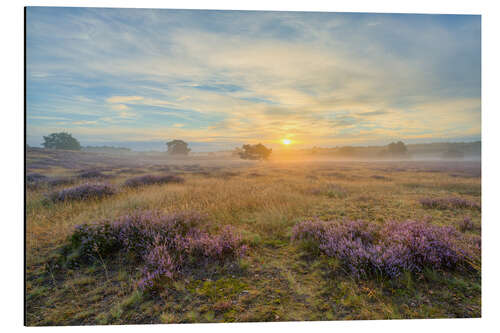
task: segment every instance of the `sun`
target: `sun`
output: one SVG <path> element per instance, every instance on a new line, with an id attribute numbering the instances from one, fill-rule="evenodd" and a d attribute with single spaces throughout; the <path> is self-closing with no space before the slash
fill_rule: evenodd
<path id="1" fill-rule="evenodd" d="M 287 138 L 283 139 L 282 138 L 282 142 L 284 145 L 288 145 L 292 143 L 293 142 L 289 139 L 285 139 Z"/>

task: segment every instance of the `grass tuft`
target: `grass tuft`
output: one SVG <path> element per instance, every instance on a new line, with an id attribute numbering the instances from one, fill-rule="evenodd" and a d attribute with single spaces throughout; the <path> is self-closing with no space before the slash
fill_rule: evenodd
<path id="1" fill-rule="evenodd" d="M 146 185 L 158 184 L 177 183 L 183 183 L 184 179 L 178 176 L 172 175 L 144 175 L 146 176 L 141 176 L 128 179 L 124 184 L 125 186 L 134 188 Z"/>

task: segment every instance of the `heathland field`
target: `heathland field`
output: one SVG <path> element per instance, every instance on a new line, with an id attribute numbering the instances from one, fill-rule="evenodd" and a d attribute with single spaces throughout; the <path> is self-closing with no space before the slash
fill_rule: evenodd
<path id="1" fill-rule="evenodd" d="M 159 153 L 142 153 L 121 155 L 29 149 L 27 153 L 26 214 L 26 325 L 61 325 L 322 320 L 481 317 L 481 168 L 479 162 L 453 161 L 354 161 L 273 159 L 263 162 L 245 161 L 230 157 L 208 156 L 173 159 Z"/>

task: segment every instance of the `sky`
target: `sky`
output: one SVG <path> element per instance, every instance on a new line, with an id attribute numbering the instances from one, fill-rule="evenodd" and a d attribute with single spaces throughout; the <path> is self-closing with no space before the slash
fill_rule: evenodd
<path id="1" fill-rule="evenodd" d="M 228 150 L 246 143 L 260 143 L 279 148 L 283 139 L 289 139 L 296 148 L 354 145 L 384 145 L 396 140 L 412 143 L 452 141 L 475 141 L 481 139 L 481 17 L 476 15 L 440 15 L 176 10 L 148 9 L 28 7 L 26 13 L 26 135 L 28 145 L 40 146 L 45 134 L 68 131 L 84 145 L 115 145 L 140 150 L 166 150 L 166 141 L 183 139 L 196 151 Z"/>

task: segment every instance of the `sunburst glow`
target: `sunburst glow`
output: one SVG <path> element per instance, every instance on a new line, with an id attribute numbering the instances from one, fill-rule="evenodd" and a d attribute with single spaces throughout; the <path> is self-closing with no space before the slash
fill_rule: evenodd
<path id="1" fill-rule="evenodd" d="M 285 145 L 288 145 L 292 143 L 293 142 L 289 139 L 282 139 L 282 143 Z"/>

